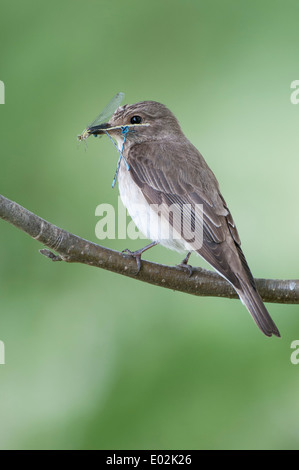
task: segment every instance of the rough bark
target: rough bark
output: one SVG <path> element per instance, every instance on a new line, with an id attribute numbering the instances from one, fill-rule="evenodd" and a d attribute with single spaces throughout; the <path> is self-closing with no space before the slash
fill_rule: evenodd
<path id="1" fill-rule="evenodd" d="M 64 261 L 70 263 L 80 263 L 104 269 L 154 285 L 199 296 L 209 296 L 233 298 L 238 298 L 235 292 L 228 282 L 216 273 L 200 268 L 195 268 L 191 278 L 188 271 L 143 260 L 140 272 L 136 274 L 136 260 L 131 257 L 88 241 L 66 231 L 48 222 L 16 203 L 0 195 L 0 218 L 12 224 L 32 237 L 50 249 L 41 249 L 41 253 L 54 261 Z M 256 279 L 257 287 L 264 302 L 299 304 L 299 280 Z M 51 250 L 55 250 L 55 255 Z"/>

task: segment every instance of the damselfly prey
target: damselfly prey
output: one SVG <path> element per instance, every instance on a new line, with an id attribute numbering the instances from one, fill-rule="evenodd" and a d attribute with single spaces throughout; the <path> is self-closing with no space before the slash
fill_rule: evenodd
<path id="1" fill-rule="evenodd" d="M 87 139 L 91 134 L 90 135 L 89 129 L 93 127 L 98 126 L 108 121 L 113 114 L 120 105 L 124 98 L 124 93 L 120 92 L 118 92 L 107 105 L 104 109 L 90 125 L 86 127 L 82 133 L 77 137 L 79 141 L 83 141 Z"/>

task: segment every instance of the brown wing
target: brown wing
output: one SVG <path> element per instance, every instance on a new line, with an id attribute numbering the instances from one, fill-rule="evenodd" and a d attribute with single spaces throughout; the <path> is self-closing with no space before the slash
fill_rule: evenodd
<path id="1" fill-rule="evenodd" d="M 232 217 L 220 192 L 218 182 L 201 155 L 193 145 L 186 140 L 182 143 L 178 142 L 167 142 L 166 146 L 161 142 L 154 142 L 139 144 L 132 147 L 127 156 L 130 166 L 131 177 L 140 188 L 149 203 L 159 205 L 164 202 L 168 205 L 177 204 L 183 211 L 184 204 L 190 204 L 192 216 L 196 220 L 195 204 L 203 204 L 203 243 L 201 248 L 196 251 L 234 286 L 242 301 L 263 333 L 268 336 L 274 335 L 280 336 L 279 332 L 263 303 L 261 298 L 256 289 L 255 283 L 241 248 L 241 242 Z"/>
<path id="2" fill-rule="evenodd" d="M 127 156 L 130 167 L 131 176 L 135 182 L 141 189 L 145 197 L 150 204 L 160 205 L 164 203 L 168 205 L 176 204 L 182 211 L 185 204 L 191 206 L 191 217 L 194 222 L 193 227 L 201 227 L 201 221 L 197 220 L 195 204 L 202 204 L 203 210 L 203 246 L 197 252 L 221 274 L 229 280 L 237 289 L 240 285 L 235 271 L 240 271 L 240 261 L 245 269 L 252 284 L 254 283 L 252 276 L 240 247 L 240 239 L 232 217 L 220 192 L 218 182 L 201 155 L 193 145 L 186 140 L 182 145 L 178 142 L 167 143 L 167 147 L 160 141 L 133 145 Z M 180 233 L 180 227 L 173 227 Z"/>

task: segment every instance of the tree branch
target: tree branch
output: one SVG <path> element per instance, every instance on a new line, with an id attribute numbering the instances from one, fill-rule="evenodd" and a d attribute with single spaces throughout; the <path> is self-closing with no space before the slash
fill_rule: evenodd
<path id="1" fill-rule="evenodd" d="M 142 260 L 142 266 L 140 272 L 136 275 L 136 259 L 113 250 L 105 248 L 68 232 L 46 221 L 14 202 L 0 195 L 0 217 L 25 232 L 33 238 L 57 253 L 57 256 L 45 248 L 40 252 L 54 261 L 64 261 L 70 263 L 81 263 L 101 268 L 158 286 L 199 296 L 209 296 L 233 298 L 238 298 L 237 294 L 228 282 L 216 273 L 200 268 L 195 269 L 191 278 L 187 271 Z M 299 304 L 299 280 L 284 280 L 256 279 L 257 287 L 264 301 L 278 303 Z"/>

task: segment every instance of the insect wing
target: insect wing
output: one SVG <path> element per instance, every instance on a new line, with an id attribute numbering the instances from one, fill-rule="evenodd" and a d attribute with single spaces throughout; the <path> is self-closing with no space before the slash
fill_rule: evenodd
<path id="1" fill-rule="evenodd" d="M 89 128 L 102 124 L 108 121 L 110 117 L 114 114 L 115 110 L 119 107 L 124 98 L 125 94 L 121 92 L 118 92 L 107 105 L 104 109 L 97 117 L 94 121 L 85 128 L 81 135 L 78 136 L 78 140 L 81 141 L 87 139 L 90 135 L 88 131 Z"/>
<path id="2" fill-rule="evenodd" d="M 107 105 L 104 109 L 97 117 L 87 128 L 93 127 L 104 123 L 108 121 L 115 111 L 120 105 L 124 98 L 124 93 L 120 92 L 118 92 Z"/>

